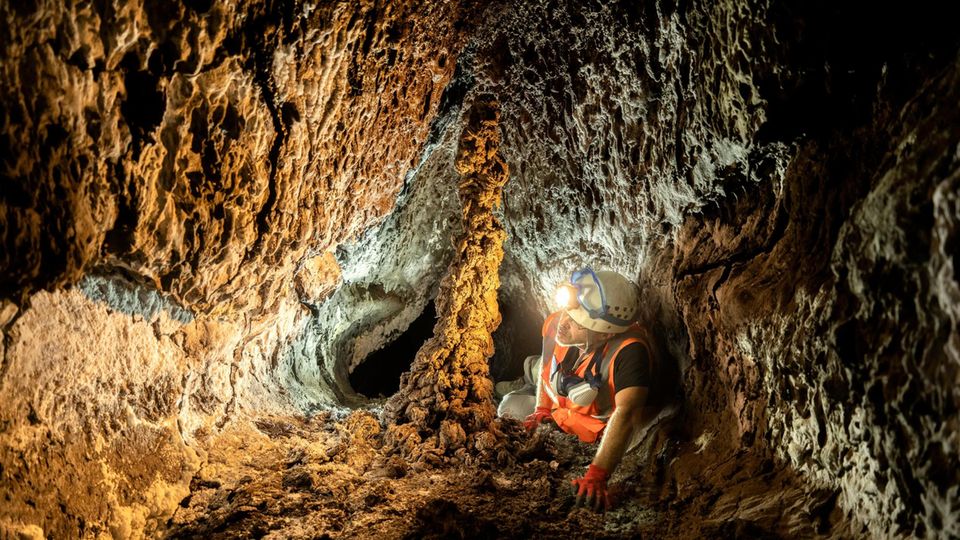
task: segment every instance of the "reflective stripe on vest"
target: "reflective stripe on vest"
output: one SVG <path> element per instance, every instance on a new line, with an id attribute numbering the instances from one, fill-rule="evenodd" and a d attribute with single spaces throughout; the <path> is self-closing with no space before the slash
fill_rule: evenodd
<path id="1" fill-rule="evenodd" d="M 558 346 L 556 344 L 555 337 L 559 319 L 559 312 L 555 312 L 549 316 L 545 322 L 541 356 L 541 371 L 540 378 L 543 380 L 542 385 L 548 396 L 553 402 L 556 407 L 560 405 L 558 396 L 550 385 L 549 376 L 544 380 L 543 372 L 551 373 L 557 363 L 556 354 Z M 565 354 L 567 348 L 563 347 L 563 354 Z"/>

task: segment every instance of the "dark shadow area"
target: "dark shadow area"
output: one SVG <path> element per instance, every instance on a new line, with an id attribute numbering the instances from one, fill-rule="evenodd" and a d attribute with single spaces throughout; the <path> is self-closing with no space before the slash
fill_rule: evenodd
<path id="1" fill-rule="evenodd" d="M 519 302 L 511 298 L 500 298 L 501 324 L 492 336 L 494 341 L 495 351 L 490 361 L 490 374 L 494 381 L 510 380 L 522 376 L 523 361 L 527 356 L 539 354 L 542 344 L 541 329 L 544 317 L 540 315 L 530 302 Z"/>
<path id="2" fill-rule="evenodd" d="M 896 110 L 915 93 L 915 82 L 941 69 L 954 60 L 960 36 L 950 29 L 957 18 L 957 8 L 954 3 L 925 1 L 908 7 L 857 1 L 843 3 L 815 0 L 811 1 L 777 3 L 768 15 L 779 36 L 779 53 L 783 55 L 782 64 L 790 67 L 758 78 L 762 96 L 768 102 L 767 119 L 757 136 L 762 141 L 789 140 L 804 135 L 818 136 L 835 130 L 848 131 L 865 124 L 878 114 L 878 97 L 886 97 Z"/>
<path id="3" fill-rule="evenodd" d="M 374 398 L 390 396 L 399 390 L 400 376 L 409 369 L 417 353 L 427 339 L 432 338 L 436 317 L 434 302 L 430 300 L 421 314 L 397 339 L 371 354 L 349 376 L 349 383 L 356 392 L 368 398 Z"/>
<path id="4" fill-rule="evenodd" d="M 134 155 L 138 155 L 147 140 L 153 141 L 153 132 L 160 124 L 163 118 L 166 104 L 165 95 L 158 76 L 147 70 L 140 69 L 140 58 L 133 52 L 128 52 L 122 61 L 121 66 L 124 70 L 124 86 L 127 94 L 121 105 L 121 111 L 128 124 L 132 137 Z"/>

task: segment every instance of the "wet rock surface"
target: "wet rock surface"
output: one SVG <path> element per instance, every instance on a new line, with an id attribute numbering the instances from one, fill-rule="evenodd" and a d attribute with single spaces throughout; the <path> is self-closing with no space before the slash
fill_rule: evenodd
<path id="1" fill-rule="evenodd" d="M 45 537 L 610 537 L 948 537 L 960 535 L 960 250 L 960 49 L 951 6 L 929 3 L 898 11 L 868 3 L 726 2 L 698 5 L 668 2 L 302 2 L 8 2 L 0 9 L 0 211 L 0 536 Z M 604 516 L 573 508 L 565 489 L 596 452 L 545 427 L 532 436 L 494 417 L 491 375 L 516 374 L 556 284 L 585 264 L 618 270 L 642 284 L 643 316 L 682 376 L 676 415 L 651 432 L 614 475 L 621 505 Z M 428 303 L 436 305 L 437 323 L 389 400 L 369 400 L 352 389 L 349 375 L 425 313 Z"/>

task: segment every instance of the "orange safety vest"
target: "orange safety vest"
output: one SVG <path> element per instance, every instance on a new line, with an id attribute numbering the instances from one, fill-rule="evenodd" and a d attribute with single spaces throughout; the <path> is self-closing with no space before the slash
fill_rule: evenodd
<path id="1" fill-rule="evenodd" d="M 581 406 L 564 396 L 561 396 L 553 386 L 551 376 L 563 360 L 569 348 L 558 344 L 555 339 L 558 325 L 560 312 L 555 312 L 546 319 L 542 330 L 543 340 L 541 378 L 541 385 L 545 394 L 552 402 L 552 418 L 563 431 L 576 435 L 582 442 L 591 443 L 598 441 L 615 407 L 614 365 L 619 352 L 629 344 L 644 342 L 629 331 L 608 340 L 607 345 L 587 354 L 573 373 L 580 377 L 586 377 L 586 372 L 593 359 L 593 355 L 606 351 L 603 358 L 599 360 L 600 380 L 607 382 L 599 390 L 598 395 L 589 406 Z"/>

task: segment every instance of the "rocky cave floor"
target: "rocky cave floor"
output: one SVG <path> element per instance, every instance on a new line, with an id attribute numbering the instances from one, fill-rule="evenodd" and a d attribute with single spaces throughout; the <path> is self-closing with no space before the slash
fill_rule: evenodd
<path id="1" fill-rule="evenodd" d="M 667 426 L 651 431 L 638 450 L 628 454 L 611 482 L 618 505 L 604 514 L 577 507 L 569 484 L 588 464 L 596 448 L 576 441 L 548 425 L 531 435 L 513 420 L 497 421 L 503 435 L 494 461 L 454 460 L 433 465 L 413 464 L 384 453 L 384 428 L 374 409 L 338 414 L 322 412 L 312 417 L 262 417 L 251 424 L 235 422 L 210 441 L 208 460 L 191 481 L 191 491 L 170 520 L 167 535 L 172 538 L 514 538 L 734 537 L 771 538 L 850 533 L 834 505 L 835 497 L 809 498 L 786 469 L 746 454 L 731 456 L 703 456 L 707 440 L 683 441 L 675 436 L 668 444 L 652 444 L 671 429 Z M 686 478 L 666 477 L 669 461 L 697 460 L 705 464 Z"/>

